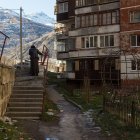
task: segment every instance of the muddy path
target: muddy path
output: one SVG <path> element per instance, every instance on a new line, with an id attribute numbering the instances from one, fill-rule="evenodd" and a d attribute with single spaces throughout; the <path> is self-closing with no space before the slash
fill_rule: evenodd
<path id="1" fill-rule="evenodd" d="M 54 86 L 48 86 L 47 89 L 47 91 L 49 99 L 56 103 L 61 112 L 60 115 L 60 120 L 57 122 L 55 122 L 51 123 L 51 124 L 40 121 L 23 121 L 22 124 L 24 127 L 26 132 L 30 134 L 35 140 L 116 140 L 115 138 L 111 137 L 106 137 L 102 134 L 101 133 L 101 128 L 95 124 L 94 120 L 92 117 L 93 110 L 90 110 L 87 112 L 82 113 L 81 111 L 70 103 L 65 100 L 64 97 L 55 90 Z"/>

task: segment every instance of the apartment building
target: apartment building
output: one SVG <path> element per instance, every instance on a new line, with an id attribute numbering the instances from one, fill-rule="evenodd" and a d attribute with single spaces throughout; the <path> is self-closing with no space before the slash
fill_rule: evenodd
<path id="1" fill-rule="evenodd" d="M 68 33 L 68 40 L 65 39 L 65 50 L 61 51 L 58 51 L 58 59 L 62 60 L 66 60 L 67 64 L 66 73 L 66 78 L 82 83 L 84 79 L 84 77 L 88 77 L 90 79 L 90 83 L 94 85 L 101 85 L 103 81 L 109 84 L 114 84 L 118 85 L 120 81 L 120 68 L 117 63 L 120 57 L 120 55 L 116 53 L 120 50 L 120 43 L 119 39 L 120 27 L 120 0 L 75 0 L 71 1 L 67 1 L 68 5 L 68 13 L 69 13 L 73 14 L 69 16 L 69 14 L 67 19 L 61 14 L 61 21 L 60 18 L 60 13 L 57 14 L 57 22 L 64 24 L 67 29 Z M 61 2 L 56 1 L 58 5 L 67 2 L 65 1 Z M 59 5 L 58 8 L 59 10 Z"/>
<path id="2" fill-rule="evenodd" d="M 121 79 L 124 80 L 126 79 L 127 81 L 129 78 L 129 82 L 133 83 L 134 84 L 138 82 L 140 77 L 139 71 L 140 69 L 140 1 L 138 0 L 121 0 L 120 3 L 120 23 L 121 31 L 120 35 L 121 41 L 121 48 L 122 52 L 121 59 Z"/>
<path id="3" fill-rule="evenodd" d="M 58 52 L 57 56 L 58 60 L 61 60 L 61 65 L 63 65 L 64 72 L 65 71 L 69 70 L 67 69 L 69 68 L 65 68 L 69 66 L 66 64 L 67 59 L 69 59 L 68 54 L 67 56 L 67 52 L 70 50 L 68 49 L 73 47 L 75 42 L 74 39 L 69 37 L 68 34 L 69 30 L 72 29 L 75 23 L 75 15 L 74 11 L 75 7 L 75 0 L 57 0 L 56 3 L 56 8 L 55 12 L 57 20 L 57 23 L 55 29 L 56 33 L 57 47 L 57 52 Z"/>

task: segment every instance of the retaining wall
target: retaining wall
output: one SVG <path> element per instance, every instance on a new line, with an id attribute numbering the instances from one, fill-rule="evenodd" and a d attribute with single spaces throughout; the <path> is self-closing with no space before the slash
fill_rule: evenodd
<path id="1" fill-rule="evenodd" d="M 9 101 L 9 99 L 12 93 L 12 88 L 14 84 L 15 78 L 15 71 L 14 67 L 5 65 L 4 64 L 0 64 L 0 117 L 4 116 L 4 115 L 6 111 L 7 105 Z"/>

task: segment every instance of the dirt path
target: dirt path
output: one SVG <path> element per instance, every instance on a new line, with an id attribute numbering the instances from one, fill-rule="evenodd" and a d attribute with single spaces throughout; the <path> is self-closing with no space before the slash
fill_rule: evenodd
<path id="1" fill-rule="evenodd" d="M 48 94 L 48 96 L 53 102 L 57 104 L 57 105 L 61 111 L 60 116 L 60 121 L 51 125 L 40 121 L 35 121 L 23 122 L 25 128 L 27 132 L 29 132 L 35 139 L 36 140 L 115 140 L 114 138 L 108 137 L 104 137 L 101 133 L 101 128 L 95 125 L 95 123 L 93 119 L 92 118 L 92 114 L 93 110 L 89 110 L 88 112 L 82 113 L 79 109 L 75 107 L 64 99 L 63 96 L 58 93 L 54 88 L 54 86 L 48 86 L 47 90 Z M 48 139 L 51 138 L 53 139 Z"/>

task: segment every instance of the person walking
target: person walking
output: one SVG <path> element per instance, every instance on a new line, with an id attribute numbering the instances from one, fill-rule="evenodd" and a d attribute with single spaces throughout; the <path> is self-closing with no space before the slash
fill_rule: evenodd
<path id="1" fill-rule="evenodd" d="M 39 59 L 38 54 L 41 55 L 43 55 L 33 44 L 29 50 L 30 60 L 30 74 L 33 76 L 38 76 L 39 70 L 38 61 Z"/>

